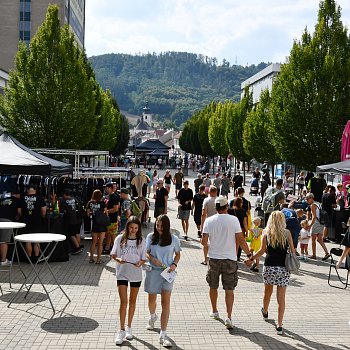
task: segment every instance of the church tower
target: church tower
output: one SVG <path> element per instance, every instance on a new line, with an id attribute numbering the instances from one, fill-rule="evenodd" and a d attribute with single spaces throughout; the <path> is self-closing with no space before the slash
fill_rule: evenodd
<path id="1" fill-rule="evenodd" d="M 150 126 L 152 126 L 152 116 L 151 111 L 148 105 L 148 101 L 147 101 L 142 113 L 143 121 L 147 123 Z"/>

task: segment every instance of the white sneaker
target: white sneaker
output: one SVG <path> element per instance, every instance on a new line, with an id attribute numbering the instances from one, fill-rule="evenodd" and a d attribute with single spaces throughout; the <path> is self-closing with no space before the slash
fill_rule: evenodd
<path id="1" fill-rule="evenodd" d="M 210 317 L 211 317 L 217 320 L 219 319 L 219 312 L 212 312 L 210 313 Z"/>
<path id="2" fill-rule="evenodd" d="M 126 327 L 126 337 L 124 337 L 128 340 L 132 340 L 132 338 L 133 340 L 132 329 L 127 326 Z"/>
<path id="3" fill-rule="evenodd" d="M 225 325 L 227 329 L 233 329 L 233 327 L 232 320 L 228 318 L 226 318 L 225 321 Z"/>
<path id="4" fill-rule="evenodd" d="M 1 266 L 9 266 L 13 263 L 7 259 L 3 261 L 1 261 Z"/>
<path id="5" fill-rule="evenodd" d="M 160 337 L 159 339 L 159 343 L 163 345 L 163 347 L 172 347 L 172 343 L 171 342 L 168 338 L 167 336 L 163 336 L 165 337 Z"/>
<path id="6" fill-rule="evenodd" d="M 124 330 L 120 330 L 117 335 L 115 339 L 115 344 L 117 345 L 121 345 L 123 343 L 124 339 L 126 336 L 126 332 Z"/>
<path id="7" fill-rule="evenodd" d="M 155 315 L 152 319 L 151 315 L 146 326 L 147 331 L 148 330 L 152 330 L 154 329 L 154 325 L 156 321 L 158 318 L 156 314 Z"/>

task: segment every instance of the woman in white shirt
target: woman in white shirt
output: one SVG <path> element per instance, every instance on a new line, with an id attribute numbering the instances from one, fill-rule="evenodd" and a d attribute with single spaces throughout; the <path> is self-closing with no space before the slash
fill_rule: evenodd
<path id="1" fill-rule="evenodd" d="M 142 266 L 145 262 L 146 258 L 146 244 L 145 240 L 142 236 L 141 223 L 139 219 L 135 216 L 131 216 L 127 221 L 125 231 L 116 238 L 111 253 L 112 258 L 117 262 L 116 267 L 116 274 L 117 284 L 120 301 L 120 307 L 119 311 L 120 317 L 120 329 L 115 339 L 116 345 L 121 345 L 125 339 L 129 340 L 133 339 L 131 326 L 136 306 L 136 301 L 139 289 L 142 279 Z M 128 300 L 128 284 L 130 284 L 129 306 L 128 315 L 128 323 L 125 330 L 125 324 Z"/>

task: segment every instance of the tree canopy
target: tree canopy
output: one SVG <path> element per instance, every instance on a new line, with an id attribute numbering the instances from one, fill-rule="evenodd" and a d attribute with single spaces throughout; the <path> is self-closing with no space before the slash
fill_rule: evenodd
<path id="1" fill-rule="evenodd" d="M 291 162 L 302 168 L 313 169 L 318 165 L 335 162 L 340 159 L 340 153 L 341 135 L 350 111 L 350 43 L 347 30 L 342 23 L 340 9 L 333 0 L 320 1 L 317 24 L 312 36 L 306 29 L 300 41 L 295 41 L 291 50 L 288 63 L 282 66 L 281 72 L 273 87 L 271 109 L 273 132 L 273 142 L 281 159 Z"/>

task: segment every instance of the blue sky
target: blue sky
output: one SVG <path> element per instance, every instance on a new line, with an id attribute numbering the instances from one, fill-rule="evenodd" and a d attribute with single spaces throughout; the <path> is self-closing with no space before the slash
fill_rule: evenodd
<path id="1" fill-rule="evenodd" d="M 319 4 L 319 0 L 162 0 L 86 0 L 86 48 L 88 56 L 110 53 L 128 53 L 132 54 L 152 52 L 158 53 L 168 51 L 184 51 L 196 53 L 218 58 L 220 63 L 224 58 L 233 64 L 257 64 L 261 62 L 284 62 L 290 51 L 294 39 L 299 39 L 305 27 L 312 31 L 317 20 L 317 15 Z M 337 4 L 342 7 L 342 21 L 349 29 L 350 25 L 350 0 L 338 0 Z"/>

